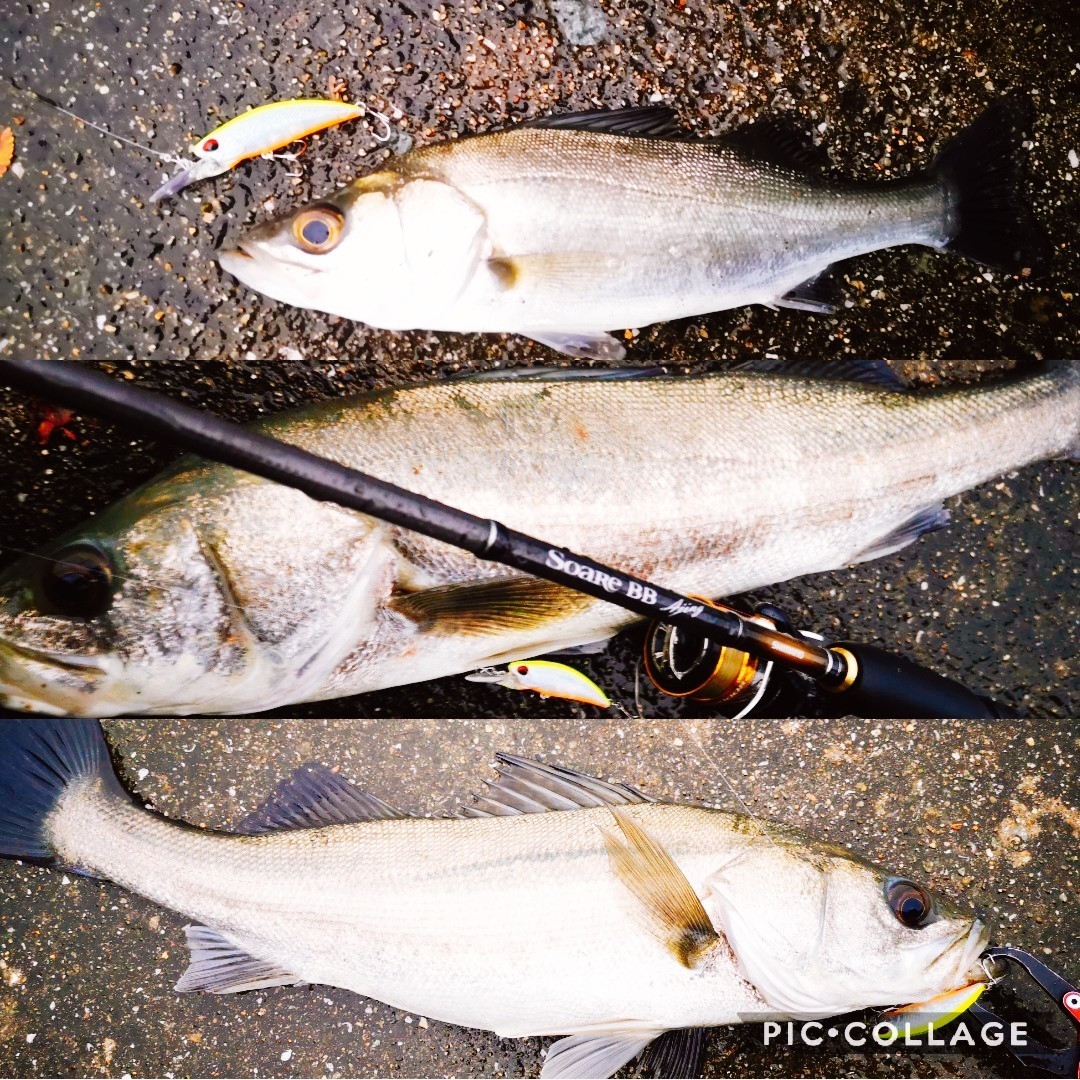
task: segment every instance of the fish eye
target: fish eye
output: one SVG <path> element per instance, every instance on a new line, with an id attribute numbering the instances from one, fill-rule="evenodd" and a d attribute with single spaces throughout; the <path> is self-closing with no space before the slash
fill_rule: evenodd
<path id="1" fill-rule="evenodd" d="M 293 234 L 301 249 L 313 254 L 321 254 L 332 250 L 340 240 L 344 223 L 344 216 L 334 207 L 323 205 L 302 210 L 296 217 L 293 224 Z"/>
<path id="2" fill-rule="evenodd" d="M 212 153 L 218 149 L 219 145 L 218 141 L 212 138 L 206 140 L 203 144 L 202 148 L 204 152 Z"/>
<path id="3" fill-rule="evenodd" d="M 893 878 L 886 882 L 885 893 L 886 899 L 895 917 L 904 925 L 912 929 L 920 929 L 932 921 L 933 903 L 926 891 L 908 879 Z"/>
<path id="4" fill-rule="evenodd" d="M 112 604 L 114 569 L 110 557 L 96 545 L 88 543 L 78 543 L 62 551 L 46 564 L 41 580 L 41 587 L 45 598 L 56 614 L 87 619 L 103 614 Z"/>

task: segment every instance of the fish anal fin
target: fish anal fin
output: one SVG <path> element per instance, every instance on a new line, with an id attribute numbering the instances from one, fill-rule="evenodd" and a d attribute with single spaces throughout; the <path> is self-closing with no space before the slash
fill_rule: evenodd
<path id="1" fill-rule="evenodd" d="M 779 307 L 819 314 L 833 314 L 841 306 L 843 299 L 838 283 L 828 267 L 827 269 L 797 285 L 775 301 Z"/>
<path id="2" fill-rule="evenodd" d="M 568 1036 L 549 1046 L 540 1075 L 543 1080 L 606 1080 L 632 1059 L 640 1054 L 661 1032 L 653 1029 L 613 1028 Z"/>
<path id="3" fill-rule="evenodd" d="M 411 816 L 394 809 L 380 799 L 364 792 L 323 765 L 310 764 L 301 767 L 272 793 L 259 808 L 242 821 L 235 831 L 245 835 L 256 835 L 278 831 L 314 828 L 367 821 L 403 818 Z"/>
<path id="4" fill-rule="evenodd" d="M 616 338 L 604 332 L 575 332 L 559 333 L 552 331 L 538 331 L 524 330 L 524 335 L 565 355 L 609 363 L 616 363 L 625 359 L 626 349 Z"/>
<path id="5" fill-rule="evenodd" d="M 721 940 L 699 897 L 670 855 L 625 809 L 612 808 L 611 812 L 622 834 L 623 841 L 611 830 L 603 830 L 611 866 L 617 877 L 636 897 L 649 917 L 654 932 L 683 965 L 689 968 L 696 967 L 706 951 Z"/>
<path id="6" fill-rule="evenodd" d="M 686 133 L 675 110 L 664 104 L 617 109 L 603 109 L 548 116 L 526 122 L 523 126 L 530 128 L 585 131 L 615 135 L 639 137 L 664 138 L 677 137 Z"/>
<path id="7" fill-rule="evenodd" d="M 696 1027 L 672 1030 L 665 1032 L 649 1045 L 644 1053 L 639 1069 L 639 1076 L 646 1078 L 671 1078 L 675 1080 L 687 1080 L 701 1076 L 708 1031 L 704 1028 Z"/>
<path id="8" fill-rule="evenodd" d="M 573 590 L 538 579 L 524 576 L 493 579 L 434 587 L 394 598 L 391 604 L 394 610 L 417 624 L 422 631 L 435 634 L 476 637 L 534 630 L 549 622 L 556 622 L 580 612 L 595 601 Z"/>
<path id="9" fill-rule="evenodd" d="M 515 816 L 525 814 L 652 802 L 650 798 L 629 785 L 615 784 L 563 767 L 555 766 L 505 753 L 496 754 L 498 779 L 489 783 L 487 792 L 472 805 L 461 809 L 459 816 L 472 817 Z"/>
<path id="10" fill-rule="evenodd" d="M 271 963 L 254 958 L 216 931 L 204 926 L 190 925 L 185 928 L 191 958 L 189 966 L 175 986 L 176 991 L 182 993 L 236 993 L 276 986 L 297 984 L 303 980 Z"/>
<path id="11" fill-rule="evenodd" d="M 935 504 L 916 513 L 867 547 L 851 560 L 854 563 L 863 562 L 893 554 L 912 543 L 924 535 L 948 527 L 950 516 L 948 510 L 940 504 Z"/>

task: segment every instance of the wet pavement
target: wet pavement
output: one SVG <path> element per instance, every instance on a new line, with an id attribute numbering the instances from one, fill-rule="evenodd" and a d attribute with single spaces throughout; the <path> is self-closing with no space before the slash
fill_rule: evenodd
<path id="1" fill-rule="evenodd" d="M 785 358 L 885 357 L 915 379 L 933 382 L 1076 355 L 1078 57 L 1072 8 L 1023 0 L 991 19 L 979 3 L 770 5 L 545 3 L 456 6 L 266 2 L 159 5 L 14 4 L 0 28 L 0 121 L 16 125 L 16 167 L 0 180 L 8 226 L 0 253 L 0 354 L 76 359 L 242 420 L 302 402 L 459 371 L 551 362 L 555 355 L 528 341 L 498 336 L 386 332 L 278 304 L 243 289 L 219 270 L 212 254 L 244 225 L 333 188 L 384 159 L 374 128 L 359 122 L 313 137 L 297 163 L 256 160 L 157 206 L 146 201 L 172 166 L 97 133 L 9 85 L 30 86 L 129 139 L 171 153 L 245 107 L 276 98 L 323 93 L 343 79 L 349 96 L 389 115 L 400 149 L 559 110 L 667 101 L 699 132 L 721 132 L 764 114 L 792 112 L 848 177 L 885 179 L 924 168 L 936 146 L 1010 89 L 1031 93 L 1037 115 L 1030 156 L 1031 198 L 1057 249 L 1051 272 L 1033 281 L 1000 275 L 950 256 L 905 248 L 860 258 L 842 268 L 850 305 L 834 318 L 747 308 L 644 329 L 630 343 L 628 361 L 696 371 L 718 369 L 765 352 Z M 1032 466 L 952 501 L 952 526 L 885 560 L 774 587 L 766 593 L 802 626 L 838 636 L 881 641 L 1032 714 L 1066 716 L 1080 711 L 1077 533 L 1080 471 L 1067 462 Z M 37 409 L 0 388 L 0 562 L 55 535 L 122 494 L 174 455 L 83 416 L 39 446 Z M 454 679 L 308 708 L 306 716 L 583 715 L 579 708 L 520 698 Z M 641 637 L 629 632 L 588 666 L 590 674 L 634 712 L 633 674 Z M 648 700 L 648 715 L 679 714 L 677 702 Z"/>
<path id="2" fill-rule="evenodd" d="M 1026 947 L 1076 979 L 1080 957 L 1078 756 L 1080 741 L 1069 723 L 1006 723 L 623 721 L 230 721 L 108 722 L 108 735 L 126 787 L 161 812 L 204 827 L 233 826 L 301 762 L 320 761 L 401 809 L 435 814 L 452 810 L 483 786 L 496 750 L 510 750 L 631 783 L 666 801 L 698 801 L 791 824 L 845 847 L 984 914 L 997 928 L 995 942 Z M 24 1076 L 536 1076 L 549 1039 L 510 1040 L 409 1015 L 343 991 L 321 987 L 281 988 L 235 996 L 176 995 L 171 988 L 186 966 L 182 918 L 110 885 L 40 868 L 4 863 L 0 865 L 0 1072 Z M 832 1050 L 763 1048 L 757 1029 L 724 1028 L 710 1035 L 705 1076 L 1022 1076 L 1025 1070 L 1000 1050 L 944 1057 L 909 1052 L 845 1057 Z M 1035 997 L 1009 989 L 1003 1010 L 1038 1008 Z"/>

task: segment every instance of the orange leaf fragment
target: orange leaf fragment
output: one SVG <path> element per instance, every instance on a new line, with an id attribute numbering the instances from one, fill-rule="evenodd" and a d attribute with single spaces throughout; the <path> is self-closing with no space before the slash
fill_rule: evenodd
<path id="1" fill-rule="evenodd" d="M 0 133 L 0 176 L 4 176 L 13 158 L 15 143 L 13 131 L 10 127 L 5 127 Z"/>

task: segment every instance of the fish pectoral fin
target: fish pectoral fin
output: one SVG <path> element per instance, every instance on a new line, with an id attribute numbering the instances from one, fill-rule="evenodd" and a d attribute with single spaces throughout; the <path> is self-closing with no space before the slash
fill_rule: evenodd
<path id="1" fill-rule="evenodd" d="M 489 636 L 533 630 L 565 619 L 584 610 L 595 601 L 573 590 L 531 577 L 509 577 L 435 587 L 396 597 L 389 605 L 398 613 L 413 621 L 422 632 L 450 636 Z M 517 648 L 532 648 L 531 644 Z"/>
<path id="2" fill-rule="evenodd" d="M 413 816 L 397 810 L 380 799 L 363 791 L 326 767 L 318 764 L 309 764 L 299 768 L 266 799 L 264 803 L 238 825 L 235 832 L 245 835 L 258 835 L 271 832 L 311 828 L 368 821 L 407 818 Z"/>
<path id="3" fill-rule="evenodd" d="M 661 942 L 688 968 L 696 967 L 706 951 L 721 940 L 700 899 L 669 853 L 625 810 L 613 808 L 611 812 L 626 842 L 609 829 L 602 829 L 612 868 L 617 877 L 636 897 L 649 917 L 652 929 Z"/>
<path id="4" fill-rule="evenodd" d="M 833 314 L 841 306 L 843 299 L 838 283 L 828 268 L 820 273 L 802 282 L 775 300 L 776 306 L 784 308 L 819 314 Z"/>
<path id="5" fill-rule="evenodd" d="M 549 1046 L 540 1075 L 543 1080 L 562 1078 L 573 1080 L 606 1080 L 632 1059 L 641 1053 L 662 1031 L 652 1029 L 615 1028 L 568 1036 Z"/>
<path id="6" fill-rule="evenodd" d="M 851 560 L 852 563 L 867 561 L 892 554 L 911 544 L 925 534 L 943 529 L 950 523 L 950 513 L 942 504 L 935 504 L 916 513 L 867 547 Z"/>
<path id="7" fill-rule="evenodd" d="M 305 981 L 272 963 L 254 958 L 216 931 L 204 926 L 190 925 L 185 928 L 191 958 L 189 966 L 175 986 L 176 991 L 182 993 L 235 993 L 283 985 L 292 985 Z"/>
<path id="8" fill-rule="evenodd" d="M 625 347 L 611 335 L 603 332 L 588 332 L 558 333 L 551 331 L 536 332 L 525 330 L 522 334 L 565 355 L 581 358 L 613 363 L 623 360 L 626 354 Z"/>
<path id="9" fill-rule="evenodd" d="M 498 780 L 487 783 L 488 791 L 472 805 L 461 809 L 458 816 L 468 818 L 506 816 L 652 802 L 650 798 L 628 785 L 611 783 L 567 768 L 555 766 L 505 753 L 498 753 L 496 757 Z"/>
<path id="10" fill-rule="evenodd" d="M 648 1046 L 643 1056 L 638 1072 L 639 1076 L 647 1078 L 670 1078 L 674 1080 L 687 1080 L 701 1076 L 707 1039 L 707 1028 L 694 1027 L 666 1031 Z"/>
<path id="11" fill-rule="evenodd" d="M 686 136 L 688 132 L 682 126 L 675 110 L 665 105 L 651 105 L 612 110 L 603 109 L 553 115 L 526 122 L 523 127 L 562 130 L 575 130 L 636 137 L 667 138 Z"/>

